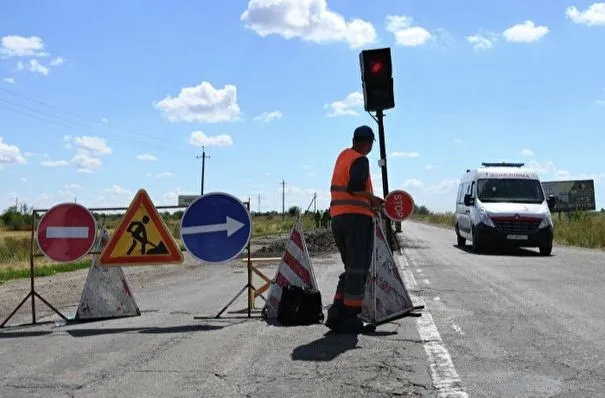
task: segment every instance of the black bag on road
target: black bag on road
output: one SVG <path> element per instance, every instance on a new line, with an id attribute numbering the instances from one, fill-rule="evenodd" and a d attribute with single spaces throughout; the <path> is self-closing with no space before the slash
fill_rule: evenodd
<path id="1" fill-rule="evenodd" d="M 280 302 L 278 308 L 277 318 L 280 323 L 285 326 L 305 325 L 309 325 L 323 322 L 324 318 L 321 294 L 318 290 L 310 288 L 304 288 L 294 285 L 288 285 L 283 288 Z"/>

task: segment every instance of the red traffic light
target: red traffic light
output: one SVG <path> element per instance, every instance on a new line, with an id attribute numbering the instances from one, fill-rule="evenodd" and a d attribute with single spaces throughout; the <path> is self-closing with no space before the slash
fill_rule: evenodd
<path id="1" fill-rule="evenodd" d="M 379 74 L 383 72 L 384 68 L 384 66 L 382 62 L 378 61 L 372 61 L 370 66 L 370 70 L 372 74 Z"/>

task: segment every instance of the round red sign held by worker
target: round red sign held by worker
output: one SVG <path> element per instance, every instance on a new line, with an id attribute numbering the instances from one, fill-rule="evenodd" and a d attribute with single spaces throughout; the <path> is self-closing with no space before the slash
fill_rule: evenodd
<path id="1" fill-rule="evenodd" d="M 391 192 L 385 197 L 384 212 L 389 219 L 396 222 L 400 222 L 406 219 L 413 214 L 414 208 L 414 201 L 410 194 L 401 190 L 396 190 Z"/>
<path id="2" fill-rule="evenodd" d="M 93 247 L 96 237 L 96 220 L 89 210 L 85 207 L 75 203 L 63 203 L 53 207 L 46 212 L 39 222 L 36 233 L 36 239 L 39 247 L 43 254 L 52 260 L 59 262 L 71 262 L 79 260 L 87 254 Z"/>

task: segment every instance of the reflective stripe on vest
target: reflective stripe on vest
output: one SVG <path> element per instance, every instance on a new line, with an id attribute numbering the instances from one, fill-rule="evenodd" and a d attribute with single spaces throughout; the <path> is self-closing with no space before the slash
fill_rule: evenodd
<path id="1" fill-rule="evenodd" d="M 373 216 L 374 212 L 368 199 L 352 194 L 347 191 L 347 187 L 349 176 L 349 171 L 351 166 L 354 161 L 363 155 L 348 147 L 340 153 L 336 162 L 332 178 L 332 184 L 330 188 L 331 193 L 330 214 L 334 216 L 347 213 L 353 213 Z M 373 191 L 370 175 L 366 182 L 366 191 L 372 193 Z"/>

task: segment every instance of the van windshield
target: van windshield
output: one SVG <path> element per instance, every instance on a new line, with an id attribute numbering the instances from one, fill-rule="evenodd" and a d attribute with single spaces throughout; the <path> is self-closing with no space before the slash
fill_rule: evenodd
<path id="1" fill-rule="evenodd" d="M 477 183 L 477 197 L 483 202 L 502 202 L 529 203 L 538 204 L 544 202 L 544 194 L 539 180 L 523 179 L 513 179 L 515 178 L 505 179 L 498 178 L 496 179 L 479 179 Z"/>

